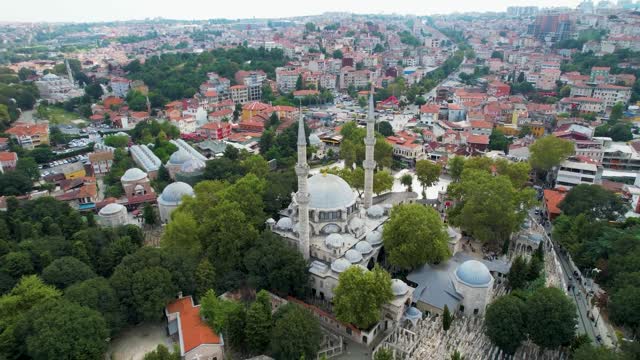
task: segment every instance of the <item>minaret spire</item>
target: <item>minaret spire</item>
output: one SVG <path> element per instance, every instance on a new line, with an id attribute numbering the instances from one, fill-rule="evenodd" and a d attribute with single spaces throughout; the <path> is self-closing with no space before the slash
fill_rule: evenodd
<path id="1" fill-rule="evenodd" d="M 310 196 L 307 189 L 307 177 L 309 173 L 309 167 L 307 163 L 307 157 L 306 148 L 307 144 L 302 111 L 300 111 L 300 116 L 298 122 L 298 132 L 297 147 L 298 159 L 295 170 L 298 180 L 298 191 L 296 195 L 296 199 L 298 206 L 299 244 L 301 253 L 305 259 L 309 259 L 309 209 Z"/>
<path id="2" fill-rule="evenodd" d="M 374 131 L 375 118 L 374 111 L 374 101 L 373 96 L 374 90 L 374 86 L 372 83 L 369 98 L 369 104 L 368 115 L 366 123 L 366 136 L 364 140 L 365 146 L 365 159 L 363 163 L 363 167 L 365 172 L 364 187 L 364 206 L 366 210 L 372 205 L 373 187 L 373 171 L 376 166 L 376 163 L 374 159 L 374 149 L 376 141 Z"/>

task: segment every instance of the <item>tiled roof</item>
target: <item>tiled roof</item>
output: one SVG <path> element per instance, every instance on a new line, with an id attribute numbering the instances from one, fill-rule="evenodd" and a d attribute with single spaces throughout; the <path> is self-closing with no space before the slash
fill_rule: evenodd
<path id="1" fill-rule="evenodd" d="M 200 306 L 194 306 L 193 301 L 191 296 L 187 296 L 176 300 L 167 305 L 166 309 L 169 314 L 178 313 L 179 317 L 179 329 L 182 340 L 183 348 L 183 352 L 186 353 L 203 344 L 220 344 L 222 339 L 204 322 L 200 316 Z"/>

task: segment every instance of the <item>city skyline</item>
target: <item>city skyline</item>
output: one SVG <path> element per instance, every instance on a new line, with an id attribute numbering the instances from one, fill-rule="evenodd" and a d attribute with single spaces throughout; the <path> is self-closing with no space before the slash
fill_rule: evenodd
<path id="1" fill-rule="evenodd" d="M 508 6 L 575 7 L 581 2 L 577 0 L 543 0 L 535 2 L 528 0 L 516 0 L 508 1 L 496 0 L 481 2 L 466 0 L 449 3 L 424 3 L 413 0 L 403 0 L 392 2 L 381 0 L 368 1 L 365 8 L 361 2 L 332 0 L 315 3 L 292 3 L 288 1 L 276 1 L 268 3 L 237 4 L 226 3 L 222 9 L 218 3 L 208 3 L 197 0 L 189 0 L 180 2 L 179 6 L 172 2 L 143 0 L 133 2 L 121 0 L 110 1 L 108 7 L 104 7 L 97 11 L 88 11 L 81 0 L 68 0 L 61 3 L 54 3 L 42 0 L 28 0 L 19 7 L 7 7 L 0 16 L 0 22 L 96 22 L 138 20 L 150 18 L 160 18 L 183 20 L 201 20 L 221 18 L 232 19 L 267 18 L 281 18 L 318 15 L 327 12 L 343 12 L 375 14 L 424 15 L 472 12 L 486 12 L 505 11 Z M 26 7 L 30 11 L 23 11 Z"/>

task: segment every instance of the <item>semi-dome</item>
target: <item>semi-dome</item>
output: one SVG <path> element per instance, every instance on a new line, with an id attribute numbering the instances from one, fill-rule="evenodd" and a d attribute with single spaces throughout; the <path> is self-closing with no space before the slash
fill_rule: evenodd
<path id="1" fill-rule="evenodd" d="M 401 280 L 397 279 L 392 279 L 392 293 L 396 296 L 401 296 L 406 294 L 407 293 L 409 289 L 407 284 Z"/>
<path id="2" fill-rule="evenodd" d="M 362 254 L 368 254 L 373 251 L 371 244 L 366 241 L 360 241 L 355 245 L 355 249 L 361 253 Z"/>
<path id="3" fill-rule="evenodd" d="M 349 225 L 350 229 L 354 230 L 358 230 L 364 226 L 364 222 L 359 218 L 358 217 L 354 217 L 350 220 Z"/>
<path id="4" fill-rule="evenodd" d="M 373 246 L 378 245 L 382 243 L 382 233 L 377 230 L 375 230 L 366 235 L 366 241 Z"/>
<path id="5" fill-rule="evenodd" d="M 337 209 L 349 207 L 356 201 L 356 195 L 344 179 L 332 174 L 318 174 L 308 178 L 308 189 L 310 196 L 310 202 L 309 207 L 316 209 Z"/>
<path id="6" fill-rule="evenodd" d="M 310 134 L 308 138 L 310 146 L 311 145 L 319 145 L 321 142 L 320 138 L 315 134 Z"/>
<path id="7" fill-rule="evenodd" d="M 345 271 L 351 264 L 350 262 L 343 258 L 339 258 L 332 262 L 331 267 L 332 270 L 337 273 L 341 273 Z"/>
<path id="8" fill-rule="evenodd" d="M 279 219 L 276 224 L 276 228 L 283 230 L 292 230 L 293 226 L 292 220 L 290 218 L 284 217 L 280 219 Z"/>
<path id="9" fill-rule="evenodd" d="M 116 203 L 110 203 L 102 208 L 99 212 L 99 215 L 103 216 L 107 216 L 115 214 L 121 212 L 124 208 L 124 206 L 120 204 Z"/>
<path id="10" fill-rule="evenodd" d="M 129 182 L 134 181 L 138 181 L 143 179 L 147 177 L 147 175 L 145 172 L 138 168 L 130 168 L 125 172 L 121 178 L 121 181 Z"/>
<path id="11" fill-rule="evenodd" d="M 489 271 L 487 267 L 481 262 L 476 260 L 469 260 L 459 265 L 455 273 L 458 280 L 470 286 L 477 287 L 481 287 L 486 286 L 492 281 L 492 276 Z"/>
<path id="12" fill-rule="evenodd" d="M 183 163 L 182 164 L 180 168 L 180 172 L 185 173 L 193 173 L 201 170 L 205 168 L 206 164 L 201 160 L 193 158 L 190 158 L 190 159 Z"/>
<path id="13" fill-rule="evenodd" d="M 169 164 L 176 165 L 181 165 L 191 159 L 191 155 L 183 149 L 179 149 L 170 156 L 169 160 Z"/>
<path id="14" fill-rule="evenodd" d="M 326 234 L 330 234 L 340 232 L 340 228 L 338 225 L 331 223 L 326 225 L 321 229 L 322 234 L 323 233 Z"/>
<path id="15" fill-rule="evenodd" d="M 167 204 L 179 204 L 184 196 L 194 196 L 193 188 L 189 185 L 183 182 L 175 182 L 165 187 L 159 199 L 160 202 Z"/>
<path id="16" fill-rule="evenodd" d="M 378 218 L 383 216 L 384 214 L 384 208 L 378 205 L 374 205 L 367 209 L 367 215 L 372 218 Z"/>
<path id="17" fill-rule="evenodd" d="M 333 233 L 329 235 L 328 235 L 325 240 L 325 245 L 333 249 L 336 249 L 342 247 L 344 243 L 344 239 L 343 239 L 342 235 L 341 235 L 337 233 Z"/>
<path id="18" fill-rule="evenodd" d="M 362 261 L 363 258 L 361 253 L 359 251 L 352 249 L 351 249 L 347 251 L 344 256 L 350 263 L 357 263 L 361 261 Z"/>

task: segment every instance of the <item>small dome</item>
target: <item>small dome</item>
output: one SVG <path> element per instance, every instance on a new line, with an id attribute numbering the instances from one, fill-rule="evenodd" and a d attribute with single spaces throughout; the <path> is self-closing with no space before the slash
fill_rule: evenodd
<path id="1" fill-rule="evenodd" d="M 360 241 L 355 245 L 355 249 L 361 253 L 362 254 L 368 254 L 373 251 L 371 244 L 366 241 Z"/>
<path id="2" fill-rule="evenodd" d="M 361 253 L 359 251 L 352 249 L 351 249 L 347 251 L 344 256 L 350 263 L 357 263 L 361 261 L 362 261 L 363 258 Z"/>
<path id="3" fill-rule="evenodd" d="M 194 196 L 193 188 L 189 185 L 183 182 L 175 182 L 165 187 L 158 201 L 165 204 L 179 204 L 184 196 Z"/>
<path id="4" fill-rule="evenodd" d="M 327 234 L 337 233 L 340 232 L 340 228 L 338 225 L 334 224 L 326 224 L 321 230 L 322 233 Z"/>
<path id="5" fill-rule="evenodd" d="M 266 224 L 272 225 L 276 224 L 276 222 L 273 218 L 269 218 L 266 220 Z"/>
<path id="6" fill-rule="evenodd" d="M 408 317 L 412 317 L 421 316 L 421 312 L 417 308 L 412 306 L 413 307 L 409 307 L 405 313 L 407 316 Z"/>
<path id="7" fill-rule="evenodd" d="M 337 233 L 333 233 L 329 235 L 328 235 L 325 240 L 325 245 L 329 247 L 329 248 L 336 249 L 341 247 L 344 245 L 344 241 L 343 236 Z"/>
<path id="8" fill-rule="evenodd" d="M 276 228 L 283 230 L 292 230 L 293 226 L 292 221 L 290 218 L 284 217 L 280 219 L 279 219 L 276 224 Z"/>
<path id="9" fill-rule="evenodd" d="M 374 205 L 367 209 L 367 215 L 372 218 L 378 218 L 383 216 L 384 214 L 384 208 L 378 205 Z"/>
<path id="10" fill-rule="evenodd" d="M 148 176 L 145 172 L 138 168 L 130 168 L 125 172 L 121 178 L 121 182 L 122 181 L 126 182 L 139 181 L 146 178 Z"/>
<path id="11" fill-rule="evenodd" d="M 192 158 L 191 158 L 185 162 L 181 165 L 180 172 L 185 173 L 193 173 L 201 170 L 205 168 L 205 166 L 206 166 L 204 162 L 198 159 Z"/>
<path id="12" fill-rule="evenodd" d="M 179 149 L 170 156 L 169 160 L 169 164 L 176 165 L 181 165 L 186 162 L 192 158 L 189 153 L 182 149 Z"/>
<path id="13" fill-rule="evenodd" d="M 377 230 L 375 230 L 366 235 L 366 241 L 373 246 L 378 245 L 382 243 L 382 233 Z"/>
<path id="14" fill-rule="evenodd" d="M 346 208 L 354 204 L 356 200 L 356 194 L 347 183 L 344 179 L 332 174 L 318 174 L 308 178 L 308 191 L 310 195 L 310 202 L 309 207 L 313 209 L 339 209 Z"/>
<path id="15" fill-rule="evenodd" d="M 126 208 L 122 205 L 117 203 L 110 203 L 102 208 L 99 212 L 99 215 L 103 216 L 107 216 L 115 214 L 121 212 L 121 211 Z"/>
<path id="16" fill-rule="evenodd" d="M 337 273 L 341 273 L 345 271 L 351 264 L 350 262 L 343 258 L 339 258 L 334 261 L 331 265 L 331 269 L 335 272 Z"/>
<path id="17" fill-rule="evenodd" d="M 299 234 L 299 230 L 300 226 L 299 223 L 295 223 L 292 228 L 292 231 L 297 234 Z"/>
<path id="18" fill-rule="evenodd" d="M 392 293 L 396 296 L 400 296 L 405 295 L 408 291 L 409 289 L 407 284 L 401 280 L 397 279 L 392 279 Z"/>
<path id="19" fill-rule="evenodd" d="M 537 233 L 531 233 L 529 237 L 532 242 L 539 243 L 543 241 L 543 237 L 541 234 Z"/>
<path id="20" fill-rule="evenodd" d="M 353 217 L 349 223 L 349 228 L 352 230 L 358 230 L 364 226 L 364 222 L 359 218 L 357 217 Z"/>
<path id="21" fill-rule="evenodd" d="M 319 145 L 321 142 L 320 138 L 315 134 L 310 134 L 308 138 L 310 146 L 311 145 Z"/>
<path id="22" fill-rule="evenodd" d="M 470 286 L 477 287 L 482 287 L 487 285 L 492 281 L 492 276 L 489 271 L 487 267 L 481 262 L 476 260 L 469 260 L 459 265 L 455 273 L 458 280 Z"/>

